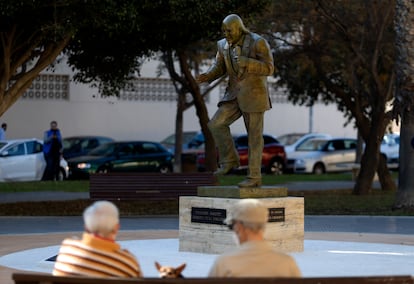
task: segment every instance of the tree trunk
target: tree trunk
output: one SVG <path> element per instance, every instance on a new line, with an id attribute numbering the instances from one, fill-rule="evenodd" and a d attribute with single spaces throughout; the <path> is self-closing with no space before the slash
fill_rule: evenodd
<path id="1" fill-rule="evenodd" d="M 32 67 L 25 72 L 20 74 L 19 78 L 15 80 L 12 78 L 17 74 L 4 72 L 1 77 L 0 79 L 0 116 L 2 116 L 24 93 L 30 86 L 38 74 L 54 62 L 59 54 L 61 53 L 68 44 L 71 39 L 72 34 L 68 34 L 59 42 L 46 45 L 39 56 L 38 59 L 33 62 Z M 2 55 L 2 60 L 5 61 L 12 62 L 14 54 L 5 52 Z M 5 68 L 9 71 L 10 71 L 10 68 Z"/>
<path id="2" fill-rule="evenodd" d="M 200 127 L 205 139 L 205 165 L 207 171 L 214 171 L 217 167 L 217 157 L 215 145 L 213 137 L 207 126 L 209 119 L 207 108 L 203 98 L 200 92 L 200 88 L 196 82 L 194 77 L 190 71 L 188 63 L 188 57 L 182 49 L 177 51 L 181 71 L 183 74 L 187 83 L 187 86 L 193 98 L 194 104 L 196 109 L 196 113 L 199 120 Z"/>
<path id="3" fill-rule="evenodd" d="M 413 111 L 405 111 L 402 116 L 399 157 L 400 157 L 399 164 L 399 180 L 398 189 L 396 197 L 395 208 L 414 208 L 414 139 L 414 115 Z"/>
<path id="4" fill-rule="evenodd" d="M 185 98 L 185 93 L 180 92 L 178 93 L 177 102 L 177 109 L 175 125 L 175 146 L 174 150 L 175 150 L 173 169 L 173 172 L 178 172 L 176 173 L 182 172 L 182 156 L 183 134 L 183 117 Z"/>
<path id="5" fill-rule="evenodd" d="M 380 154 L 378 167 L 377 172 L 379 180 L 381 185 L 381 189 L 384 191 L 396 191 L 397 187 L 395 182 L 387 166 L 386 160 L 384 156 Z"/>
<path id="6" fill-rule="evenodd" d="M 363 155 L 362 154 L 361 160 L 360 171 L 358 176 L 354 187 L 353 194 L 361 195 L 368 194 L 372 191 L 372 184 L 374 179 L 375 173 L 377 170 L 379 162 L 379 153 L 380 145 L 385 128 L 383 125 L 384 123 L 384 113 L 381 108 L 375 112 L 373 112 L 371 122 L 369 127 L 363 127 L 360 133 L 366 143 Z M 358 125 L 362 126 L 362 121 Z"/>
<path id="7" fill-rule="evenodd" d="M 210 119 L 208 113 L 206 105 L 203 98 L 200 93 L 198 86 L 193 86 L 192 92 L 197 115 L 199 120 L 200 127 L 205 139 L 205 166 L 207 171 L 214 171 L 217 167 L 217 154 L 214 139 L 207 125 Z"/>
<path id="8" fill-rule="evenodd" d="M 373 150 L 368 153 L 367 150 L 363 155 L 361 159 L 361 164 L 359 173 L 353 190 L 353 194 L 360 195 L 369 194 L 372 190 L 372 182 L 374 178 L 375 172 L 375 168 L 369 166 L 367 165 L 372 165 L 377 163 L 377 158 L 374 158 L 378 155 L 372 154 Z"/>
<path id="9" fill-rule="evenodd" d="M 414 208 L 414 112 L 414 20 L 414 2 L 411 0 L 397 0 L 396 5 L 395 30 L 396 32 L 396 79 L 395 106 L 396 112 L 401 115 L 401 134 L 399 156 L 399 180 L 398 189 L 394 206 L 397 208 Z"/>

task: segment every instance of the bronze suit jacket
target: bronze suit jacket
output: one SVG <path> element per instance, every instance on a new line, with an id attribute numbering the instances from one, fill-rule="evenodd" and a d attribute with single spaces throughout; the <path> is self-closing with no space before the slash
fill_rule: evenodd
<path id="1" fill-rule="evenodd" d="M 224 102 L 236 99 L 242 112 L 263 112 L 271 108 L 267 84 L 267 76 L 272 75 L 274 71 L 273 58 L 270 48 L 266 40 L 260 36 L 254 33 L 246 33 L 244 37 L 243 43 L 239 50 L 241 56 L 249 57 L 248 63 L 246 67 L 237 69 L 232 62 L 232 54 L 230 46 L 225 39 L 218 41 L 217 46 L 218 46 L 215 63 L 210 68 L 207 72 L 208 77 L 210 82 L 215 80 L 225 75 L 229 75 L 228 84 L 224 97 L 220 100 L 219 105 Z"/>

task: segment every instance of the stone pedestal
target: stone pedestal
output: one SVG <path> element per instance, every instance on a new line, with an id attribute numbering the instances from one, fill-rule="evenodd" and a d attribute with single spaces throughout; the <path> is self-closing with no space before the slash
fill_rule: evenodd
<path id="1" fill-rule="evenodd" d="M 269 209 L 269 221 L 266 227 L 265 238 L 272 243 L 276 250 L 287 252 L 299 252 L 303 251 L 304 245 L 304 199 L 300 197 L 288 197 L 286 188 L 280 187 L 264 186 L 257 188 L 239 188 L 236 186 L 206 186 L 198 188 L 198 196 L 180 196 L 179 209 L 179 251 L 219 254 L 235 248 L 234 233 L 231 231 L 222 223 L 226 216 L 229 209 L 241 198 L 259 198 Z"/>

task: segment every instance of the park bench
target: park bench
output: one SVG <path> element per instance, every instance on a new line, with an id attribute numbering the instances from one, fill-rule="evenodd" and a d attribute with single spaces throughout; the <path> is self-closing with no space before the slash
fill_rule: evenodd
<path id="1" fill-rule="evenodd" d="M 207 186 L 218 185 L 217 177 L 210 173 L 205 173 L 191 172 L 187 173 L 98 173 L 90 175 L 90 182 L 89 186 L 90 192 L 90 199 L 95 200 L 115 200 L 119 201 L 126 200 L 152 200 L 177 199 L 181 196 L 188 196 L 197 195 L 197 187 L 202 186 Z"/>
<path id="2" fill-rule="evenodd" d="M 105 278 L 83 277 L 65 277 L 53 276 L 49 274 L 33 273 L 15 273 L 11 276 L 16 284 L 97 284 L 158 284 L 243 284 L 414 284 L 412 276 L 384 276 L 350 277 L 317 277 L 295 278 L 186 278 L 172 279 L 150 278 Z"/>

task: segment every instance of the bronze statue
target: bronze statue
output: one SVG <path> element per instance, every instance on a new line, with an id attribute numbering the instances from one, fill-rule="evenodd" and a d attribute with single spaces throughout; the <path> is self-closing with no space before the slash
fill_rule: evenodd
<path id="1" fill-rule="evenodd" d="M 197 83 L 211 82 L 223 76 L 228 76 L 228 85 L 224 96 L 219 102 L 217 111 L 208 124 L 219 152 L 219 167 L 215 174 L 223 175 L 229 172 L 234 168 L 239 166 L 239 158 L 230 130 L 230 125 L 242 116 L 244 121 L 248 136 L 248 158 L 249 162 L 247 179 L 239 183 L 238 187 L 251 187 L 260 186 L 262 182 L 261 171 L 261 165 L 263 146 L 263 128 L 264 112 L 271 108 L 267 85 L 267 77 L 274 73 L 273 57 L 269 45 L 264 38 L 246 29 L 239 15 L 232 14 L 223 19 L 222 28 L 225 38 L 217 42 L 217 52 L 215 62 L 206 73 L 200 74 L 197 78 Z"/>

